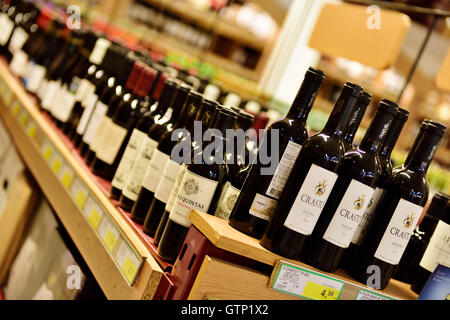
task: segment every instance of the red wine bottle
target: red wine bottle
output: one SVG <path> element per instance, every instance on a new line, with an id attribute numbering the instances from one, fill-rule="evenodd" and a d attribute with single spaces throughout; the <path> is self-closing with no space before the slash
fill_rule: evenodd
<path id="1" fill-rule="evenodd" d="M 338 178 L 318 220 L 312 234 L 306 241 L 304 247 L 305 256 L 310 265 L 328 272 L 335 272 L 339 264 L 344 251 L 348 248 L 372 196 L 374 192 L 377 181 L 381 175 L 382 170 L 378 153 L 393 121 L 398 111 L 398 105 L 388 100 L 383 100 L 379 103 L 376 113 L 359 146 L 346 153 L 338 172 Z"/>
<path id="2" fill-rule="evenodd" d="M 389 180 L 386 189 L 384 189 L 374 210 L 374 218 L 362 242 L 360 259 L 355 276 L 361 282 L 378 289 L 383 289 L 387 286 L 399 263 L 413 231 L 421 215 L 428 198 L 429 190 L 426 173 L 433 158 L 446 128 L 439 123 L 430 121 L 423 124 L 416 141 L 414 149 L 410 150 L 411 157 L 409 163 L 402 170 L 395 172 Z"/>
<path id="3" fill-rule="evenodd" d="M 161 236 L 158 246 L 158 255 L 166 261 L 173 262 L 176 258 L 184 241 L 187 232 L 191 224 L 189 218 L 191 210 L 197 210 L 211 214 L 214 214 L 227 174 L 227 167 L 222 157 L 222 161 L 213 161 L 219 163 L 213 163 L 209 164 L 205 163 L 199 164 L 192 163 L 187 165 L 176 200 L 170 213 L 168 221 Z M 226 130 L 234 128 L 236 119 L 236 113 L 230 109 L 223 108 L 220 112 L 216 120 L 214 127 L 222 132 L 222 137 L 215 136 L 213 138 L 222 140 L 222 150 L 225 150 L 226 138 Z M 208 144 L 203 143 L 203 152 Z M 215 157 L 219 156 L 216 153 Z"/>
<path id="4" fill-rule="evenodd" d="M 370 102 L 372 97 L 369 93 L 363 91 L 357 103 L 353 114 L 350 122 L 344 133 L 343 143 L 344 143 L 345 152 L 349 151 L 353 149 L 353 143 L 354 139 L 363 117 Z"/>
<path id="5" fill-rule="evenodd" d="M 343 133 L 349 122 L 356 103 L 362 91 L 360 86 L 346 82 L 323 130 L 309 139 L 301 150 L 286 184 L 285 191 L 281 195 L 279 200 L 281 205 L 276 207 L 273 217 L 267 229 L 260 242 L 264 247 L 283 256 L 297 259 L 305 240 L 311 235 L 322 212 L 325 204 L 337 179 L 337 173 L 344 156 Z"/>
<path id="6" fill-rule="evenodd" d="M 316 97 L 318 91 L 325 77 L 323 72 L 309 68 L 305 75 L 304 80 L 287 115 L 271 125 L 267 133 L 266 145 L 269 150 L 272 144 L 271 139 L 272 132 L 279 132 L 278 150 L 271 150 L 267 154 L 273 154 L 278 151 L 279 163 L 273 175 L 266 174 L 262 175 L 263 170 L 268 170 L 272 164 L 263 164 L 257 161 L 253 164 L 230 216 L 229 224 L 238 230 L 251 236 L 257 238 L 262 236 L 270 220 L 298 154 L 308 137 L 306 126 L 306 120 Z"/>
<path id="7" fill-rule="evenodd" d="M 381 173 L 376 183 L 375 191 L 359 223 L 349 246 L 345 251 L 341 260 L 340 267 L 350 272 L 355 266 L 354 261 L 357 261 L 362 240 L 366 232 L 367 227 L 373 221 L 373 210 L 378 202 L 379 196 L 386 185 L 386 183 L 392 174 L 392 167 L 391 154 L 404 125 L 408 118 L 409 112 L 401 108 L 400 107 L 393 122 L 389 129 L 378 155 L 380 161 Z"/>
<path id="8" fill-rule="evenodd" d="M 171 140 L 171 132 L 166 132 L 161 139 L 161 141 L 156 144 L 149 164 L 146 170 L 144 177 L 142 181 L 137 199 L 134 204 L 131 213 L 132 219 L 141 224 L 143 223 L 148 212 L 152 200 L 164 166 L 170 155 L 156 150 L 157 146 L 164 141 Z M 190 92 L 185 103 L 182 114 L 173 129 L 185 129 L 189 130 L 192 127 L 199 109 L 203 100 L 202 96 L 196 92 Z M 180 139 L 183 138 L 181 135 Z"/>

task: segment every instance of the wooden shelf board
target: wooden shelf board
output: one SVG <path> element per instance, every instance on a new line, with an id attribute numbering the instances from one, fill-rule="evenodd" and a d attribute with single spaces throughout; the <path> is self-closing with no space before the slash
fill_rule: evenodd
<path id="1" fill-rule="evenodd" d="M 192 224 L 214 245 L 219 248 L 269 265 L 274 267 L 278 260 L 284 260 L 312 270 L 330 277 L 333 277 L 359 287 L 369 289 L 368 287 L 350 278 L 344 271 L 340 270 L 333 274 L 324 272 L 296 260 L 287 259 L 272 252 L 266 249 L 259 244 L 259 240 L 248 236 L 230 226 L 227 221 L 208 214 L 196 211 L 192 211 L 190 217 Z M 417 296 L 413 291 L 409 289 L 409 285 L 392 279 L 387 288 L 381 291 L 375 290 L 382 294 L 385 294 L 407 300 L 416 300 Z"/>

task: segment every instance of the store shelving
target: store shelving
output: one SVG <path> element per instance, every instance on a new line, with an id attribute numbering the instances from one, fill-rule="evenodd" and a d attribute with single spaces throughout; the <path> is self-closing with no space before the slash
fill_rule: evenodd
<path id="1" fill-rule="evenodd" d="M 39 110 L 35 102 L 25 91 L 19 82 L 9 71 L 2 59 L 0 66 L 0 115 L 26 165 L 29 169 L 61 221 L 74 241 L 108 299 L 152 299 L 164 272 L 152 255 L 151 251 L 141 240 L 133 228 L 108 198 L 100 181 L 94 178 L 76 155 L 75 150 L 71 149 L 64 136 L 55 129 L 53 125 Z"/>

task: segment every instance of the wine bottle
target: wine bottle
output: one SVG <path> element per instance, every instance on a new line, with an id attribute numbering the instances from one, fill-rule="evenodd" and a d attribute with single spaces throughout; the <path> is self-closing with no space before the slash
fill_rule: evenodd
<path id="1" fill-rule="evenodd" d="M 223 158 L 219 161 L 215 158 L 217 163 L 207 164 L 208 163 L 198 164 L 192 163 L 187 165 L 176 200 L 170 213 L 168 221 L 162 234 L 158 247 L 158 255 L 166 261 L 173 262 L 176 258 L 184 241 L 187 232 L 191 224 L 189 218 L 191 210 L 199 210 L 211 214 L 215 212 L 217 204 L 227 173 L 227 168 Z M 225 150 L 226 136 L 226 130 L 234 127 L 237 113 L 224 107 L 220 112 L 213 127 L 222 132 L 222 137 L 213 135 L 214 139 L 218 139 L 222 140 L 222 150 Z M 205 151 L 206 142 L 201 150 Z M 215 157 L 220 156 L 215 153 Z"/>
<path id="2" fill-rule="evenodd" d="M 173 188 L 182 164 L 177 162 L 170 158 L 172 151 L 176 144 L 176 141 L 169 141 L 167 136 L 167 142 L 162 139 L 157 149 L 169 155 L 169 159 L 167 160 L 162 172 L 160 180 L 154 193 L 154 196 L 146 216 L 143 227 L 144 232 L 153 237 L 159 224 L 171 192 Z M 201 121 L 202 125 L 202 138 L 204 133 L 210 126 L 214 116 L 215 111 L 217 107 L 217 102 L 207 100 L 203 100 L 201 107 L 196 117 L 196 121 Z M 200 147 L 193 138 L 191 148 L 191 155 Z M 191 130 L 191 135 L 192 137 L 193 130 Z"/>
<path id="3" fill-rule="evenodd" d="M 364 91 L 363 92 L 358 100 L 357 104 L 350 122 L 345 131 L 343 140 L 345 152 L 349 151 L 353 149 L 353 142 L 357 131 L 368 106 L 371 100 L 371 94 Z"/>
<path id="4" fill-rule="evenodd" d="M 408 268 L 404 273 L 408 278 L 402 277 L 400 271 L 397 278 L 411 284 L 411 288 L 415 293 L 419 294 L 422 290 L 430 276 L 434 271 L 438 264 L 440 264 L 448 267 L 450 262 L 450 196 L 446 194 L 438 193 L 434 197 L 426 214 L 420 225 L 415 231 L 406 250 L 405 255 L 409 249 L 412 254 L 402 258 L 406 258 L 403 264 L 401 261 L 400 267 L 403 265 Z M 412 274 L 408 275 L 411 270 Z"/>
<path id="5" fill-rule="evenodd" d="M 153 196 L 165 165 L 170 155 L 160 151 L 156 151 L 157 145 L 162 144 L 161 140 L 171 140 L 171 132 L 166 132 L 161 139 L 155 146 L 150 162 L 147 168 L 141 184 L 138 196 L 132 208 L 131 215 L 133 220 L 141 224 L 143 223 L 153 199 Z M 196 92 L 190 92 L 187 97 L 183 111 L 176 125 L 174 126 L 174 130 L 183 128 L 188 130 L 192 127 L 199 109 L 203 100 L 202 96 Z M 178 138 L 183 138 L 183 135 Z"/>
<path id="6" fill-rule="evenodd" d="M 381 173 L 376 183 L 375 191 L 359 223 L 349 246 L 345 251 L 341 260 L 340 267 L 349 272 L 355 267 L 354 261 L 357 261 L 362 240 L 366 232 L 366 229 L 373 219 L 373 210 L 378 202 L 379 196 L 385 187 L 388 180 L 392 174 L 392 167 L 391 154 L 404 125 L 408 118 L 409 112 L 401 108 L 397 108 L 399 109 L 393 122 L 389 129 L 378 155 L 380 161 Z"/>
<path id="7" fill-rule="evenodd" d="M 178 84 L 175 80 L 166 80 L 165 85 L 157 105 L 156 110 L 149 110 L 139 119 L 137 124 L 134 129 L 131 137 L 114 177 L 112 185 L 115 190 L 110 193 L 118 195 L 117 199 L 122 200 L 120 196 L 128 175 L 132 169 L 138 153 L 144 143 L 147 134 L 153 124 L 163 118 L 174 98 L 178 89 Z M 133 202 L 130 207 L 129 202 L 121 201 L 118 204 L 127 211 L 131 211 Z"/>
<path id="8" fill-rule="evenodd" d="M 138 119 L 147 111 L 149 106 L 145 104 L 141 104 L 147 95 L 152 83 L 152 79 L 154 79 L 154 69 L 146 65 L 143 70 L 134 91 L 134 99 L 128 104 L 120 104 L 112 117 L 112 121 L 108 124 L 104 134 L 105 139 L 103 139 L 92 163 L 91 168 L 94 174 L 98 175 L 110 181 L 114 175 L 118 165 Z"/>
<path id="9" fill-rule="evenodd" d="M 305 242 L 303 252 L 299 252 L 301 256 L 305 255 L 310 265 L 328 272 L 336 271 L 343 253 L 349 246 L 359 223 L 375 190 L 376 183 L 381 174 L 381 166 L 378 154 L 384 139 L 398 111 L 398 105 L 388 100 L 381 100 L 374 117 L 359 146 L 350 151 L 346 152 L 338 171 L 338 178 L 334 186 L 311 235 Z"/>
<path id="10" fill-rule="evenodd" d="M 138 153 L 132 168 L 129 171 L 123 178 L 124 182 L 122 189 L 119 189 L 120 181 L 113 186 L 110 194 L 111 198 L 119 200 L 120 198 L 124 202 L 130 203 L 132 209 L 136 200 L 137 200 L 141 185 L 150 162 L 154 150 L 157 146 L 159 141 L 164 133 L 172 130 L 173 126 L 178 120 L 187 96 L 191 89 L 183 83 L 179 85 L 172 105 L 166 113 L 170 116 L 170 119 L 166 119 L 166 114 L 162 119 L 155 121 L 148 131 L 142 146 Z"/>
<path id="11" fill-rule="evenodd" d="M 423 124 L 416 141 L 414 149 L 410 150 L 411 159 L 404 169 L 395 172 L 389 180 L 386 189 L 384 189 L 374 210 L 374 217 L 362 242 L 360 259 L 355 276 L 361 282 L 379 289 L 384 289 L 388 284 L 400 260 L 418 221 L 428 198 L 429 190 L 426 173 L 433 158 L 446 128 L 437 122 L 430 121 Z M 372 276 L 373 272 L 376 272 L 376 277 Z"/>
<path id="12" fill-rule="evenodd" d="M 273 154 L 278 151 L 279 163 L 274 173 L 270 175 L 266 173 L 262 176 L 262 170 L 268 170 L 272 164 L 262 164 L 262 162 L 255 162 L 252 166 L 242 188 L 242 190 L 230 215 L 229 224 L 238 230 L 251 236 L 257 238 L 261 237 L 267 226 L 296 159 L 308 136 L 306 128 L 306 120 L 313 104 L 318 91 L 324 79 L 323 72 L 309 68 L 305 75 L 304 80 L 287 115 L 274 123 L 269 128 L 266 141 L 267 149 L 271 148 L 271 137 L 272 131 L 279 134 L 278 150 L 270 150 L 267 154 Z"/>
<path id="13" fill-rule="evenodd" d="M 291 258 L 297 258 L 302 248 L 305 239 L 311 235 L 337 179 L 337 173 L 344 156 L 343 133 L 348 124 L 357 101 L 362 91 L 360 86 L 347 82 L 344 86 L 323 130 L 309 139 L 303 147 L 294 165 L 285 187 L 286 192 L 282 193 L 279 199 L 281 205 L 276 207 L 271 221 L 260 242 L 266 248 L 283 256 Z"/>
<path id="14" fill-rule="evenodd" d="M 418 222 L 397 268 L 393 278 L 409 284 L 417 283 L 421 283 L 420 287 L 424 287 L 423 286 L 439 262 L 445 265 L 445 259 L 442 260 L 443 252 L 445 255 L 446 247 L 445 239 L 450 235 L 448 231 L 448 223 L 450 219 L 450 196 L 443 193 L 436 193 L 433 197 L 431 202 L 422 220 Z M 420 293 L 421 288 L 416 291 L 416 293 Z M 426 255 L 425 253 L 428 247 L 429 249 Z M 436 236 L 433 235 L 436 231 Z"/>
<path id="15" fill-rule="evenodd" d="M 17 24 L 22 20 L 23 14 L 21 13 L 21 9 L 22 1 L 12 1 L 4 7 L 4 12 L 0 16 L 0 30 L 2 31 L 0 35 L 0 55 L 1 55 L 8 59 L 10 54 L 8 50 L 8 45 L 10 41 L 12 35 Z"/>

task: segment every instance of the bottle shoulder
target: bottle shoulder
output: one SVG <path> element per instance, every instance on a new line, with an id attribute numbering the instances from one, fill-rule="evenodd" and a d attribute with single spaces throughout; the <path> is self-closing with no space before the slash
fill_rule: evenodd
<path id="1" fill-rule="evenodd" d="M 299 120 L 291 119 L 287 118 L 286 116 L 275 122 L 270 126 L 269 130 L 273 130 L 275 129 L 279 131 L 280 138 L 286 139 L 300 144 L 304 144 L 308 138 L 308 133 L 304 122 Z"/>
<path id="2" fill-rule="evenodd" d="M 425 175 L 421 173 L 414 172 L 406 168 L 404 168 L 394 172 L 391 177 L 387 182 L 387 187 L 390 191 L 398 193 L 404 199 L 416 204 L 423 206 L 428 199 L 429 191 L 429 185 Z"/>

